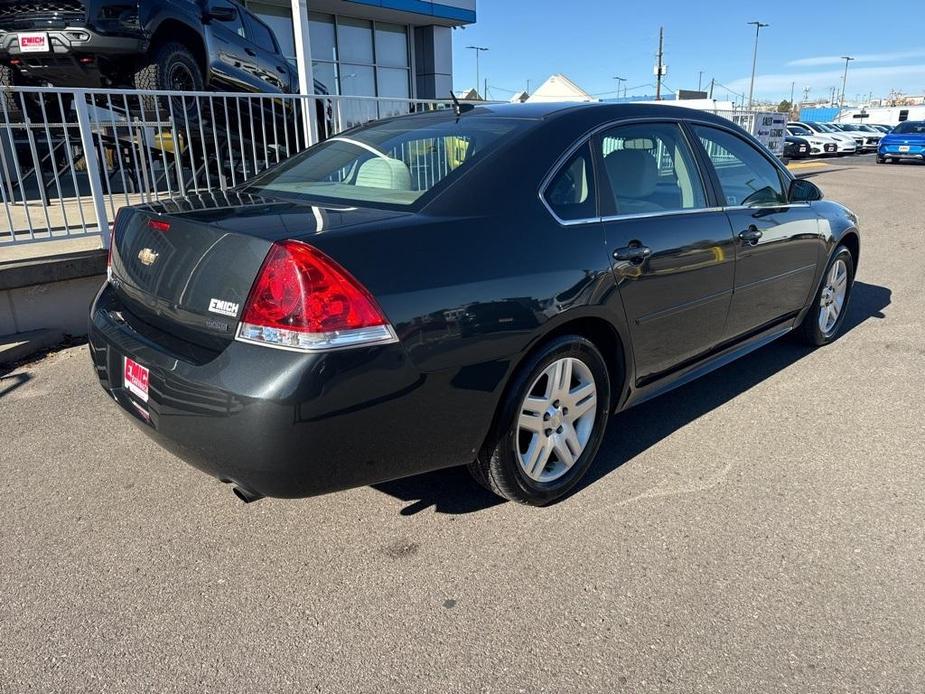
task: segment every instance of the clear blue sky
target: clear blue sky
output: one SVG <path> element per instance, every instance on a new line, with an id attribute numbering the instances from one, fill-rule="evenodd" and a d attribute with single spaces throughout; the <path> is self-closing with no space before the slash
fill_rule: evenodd
<path id="1" fill-rule="evenodd" d="M 756 20 L 771 24 L 760 32 L 755 97 L 777 100 L 790 97 L 791 82 L 795 81 L 798 101 L 805 86 L 811 87 L 810 99 L 823 98 L 836 85 L 840 91 L 845 54 L 858 58 L 849 67 L 846 99 L 873 91 L 875 96 L 886 96 L 892 87 L 913 95 L 925 93 L 925 12 L 921 0 L 902 0 L 881 4 L 853 1 L 837 3 L 783 2 L 760 4 L 747 2 L 672 0 L 627 3 L 617 0 L 478 0 L 478 23 L 454 32 L 454 86 L 458 90 L 475 86 L 475 55 L 468 45 L 481 45 L 491 49 L 481 55 L 481 79 L 488 78 L 492 98 L 509 98 L 510 90 L 525 89 L 528 78 L 533 90 L 552 73 L 563 73 L 593 95 L 616 91 L 615 75 L 628 78 L 628 88 L 652 82 L 659 26 L 665 27 L 665 61 L 669 70 L 665 82 L 672 88 L 696 89 L 700 69 L 706 86 L 712 78 L 738 92 L 747 94 L 755 29 L 746 22 Z M 884 23 L 899 30 L 880 33 L 875 29 Z M 726 91 L 717 86 L 713 97 L 725 99 Z M 641 88 L 629 94 L 654 93 L 654 88 Z M 906 23 L 910 31 L 900 29 Z"/>

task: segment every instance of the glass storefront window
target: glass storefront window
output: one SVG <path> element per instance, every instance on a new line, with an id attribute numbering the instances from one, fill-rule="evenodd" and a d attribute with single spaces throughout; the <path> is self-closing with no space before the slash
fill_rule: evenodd
<path id="1" fill-rule="evenodd" d="M 377 68 L 378 82 L 378 96 L 384 97 L 403 98 L 409 98 L 409 70 L 401 68 Z"/>
<path id="2" fill-rule="evenodd" d="M 380 66 L 407 68 L 409 59 L 406 27 L 400 25 L 381 23 L 377 22 L 375 26 L 375 56 L 376 64 Z"/>
<path id="3" fill-rule="evenodd" d="M 337 57 L 334 20 L 331 16 L 314 13 L 309 13 L 309 37 L 312 53 L 312 58 L 319 60 L 336 61 Z"/>
<path id="4" fill-rule="evenodd" d="M 332 95 L 338 95 L 338 91 L 335 66 L 333 63 L 326 63 L 317 61 L 313 61 L 313 76 L 316 83 L 320 83 L 325 89 L 327 94 Z"/>
<path id="5" fill-rule="evenodd" d="M 314 79 L 332 95 L 376 96 L 406 99 L 411 97 L 411 77 L 408 35 L 408 26 L 337 16 L 316 12 L 309 12 L 309 38 L 311 45 Z M 272 29 L 284 55 L 295 65 L 295 49 L 291 12 L 287 7 L 270 4 L 272 0 L 258 1 L 248 0 L 246 5 Z"/>
<path id="6" fill-rule="evenodd" d="M 348 64 L 341 64 L 339 67 L 340 85 L 340 94 L 348 96 L 371 96 L 376 94 L 376 87 L 373 69 L 371 66 Z"/>
<path id="7" fill-rule="evenodd" d="M 338 17 L 337 24 L 337 43 L 340 61 L 371 65 L 373 61 L 372 25 L 369 21 L 343 17 Z"/>

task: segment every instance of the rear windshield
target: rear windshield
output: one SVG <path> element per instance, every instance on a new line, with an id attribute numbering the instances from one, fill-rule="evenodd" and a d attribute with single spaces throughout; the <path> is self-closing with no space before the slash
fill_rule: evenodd
<path id="1" fill-rule="evenodd" d="M 328 199 L 337 203 L 383 205 L 405 207 L 412 206 L 427 193 L 444 185 L 499 146 L 504 138 L 525 127 L 530 122 L 522 119 L 498 118 L 482 116 L 458 117 L 449 110 L 446 116 L 418 118 L 402 118 L 378 123 L 333 137 L 293 158 L 254 180 L 248 190 L 262 194 L 301 199 Z"/>
<path id="2" fill-rule="evenodd" d="M 898 134 L 925 134 L 925 121 L 907 121 L 902 123 L 901 123 L 894 128 L 892 132 Z"/>

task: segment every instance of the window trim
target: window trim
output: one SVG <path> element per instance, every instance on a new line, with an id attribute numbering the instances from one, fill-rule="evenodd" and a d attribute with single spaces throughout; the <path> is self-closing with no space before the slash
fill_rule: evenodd
<path id="1" fill-rule="evenodd" d="M 666 122 L 678 124 L 687 134 L 690 139 L 694 136 L 690 126 L 696 124 L 725 131 L 743 140 L 755 149 L 776 168 L 781 177 L 784 188 L 788 191 L 795 176 L 775 157 L 769 156 L 752 142 L 753 136 L 746 132 L 745 136 L 731 124 L 720 123 L 698 117 L 686 118 L 660 116 L 636 117 L 631 116 L 598 124 L 582 135 L 559 156 L 543 178 L 538 189 L 538 199 L 557 223 L 565 227 L 635 218 L 703 213 L 730 210 L 735 208 L 724 204 L 715 171 L 699 139 L 692 139 L 692 149 L 702 176 L 706 175 L 706 192 L 708 197 L 712 196 L 712 207 L 649 213 L 632 213 L 605 217 L 599 214 L 595 217 L 575 220 L 561 220 L 545 201 L 545 189 L 559 169 L 578 148 L 603 131 L 622 125 L 652 122 Z M 777 208 L 809 206 L 809 203 L 788 203 L 777 206 Z M 600 195 L 598 194 L 598 213 L 600 213 Z M 598 177 L 595 169 L 595 186 Z M 761 209 L 754 207 L 748 207 L 744 209 Z"/>

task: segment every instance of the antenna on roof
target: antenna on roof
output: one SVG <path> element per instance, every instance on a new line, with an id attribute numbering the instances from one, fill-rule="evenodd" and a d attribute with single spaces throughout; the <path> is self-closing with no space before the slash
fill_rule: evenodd
<path id="1" fill-rule="evenodd" d="M 471 104 L 461 104 L 454 92 L 450 91 L 450 96 L 454 104 L 454 111 L 457 116 L 460 116 L 464 112 L 472 110 L 475 107 Z"/>

